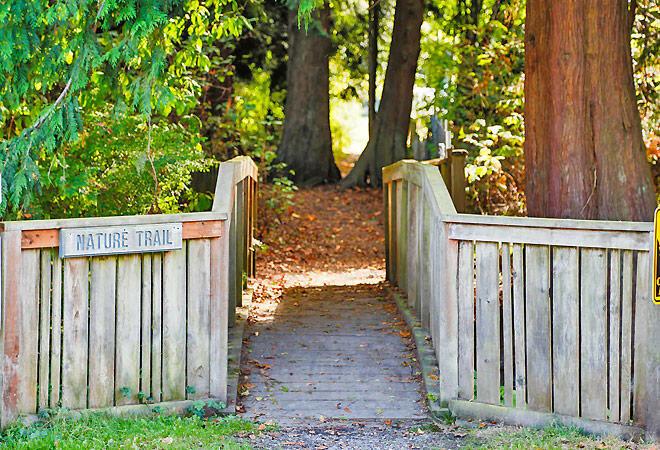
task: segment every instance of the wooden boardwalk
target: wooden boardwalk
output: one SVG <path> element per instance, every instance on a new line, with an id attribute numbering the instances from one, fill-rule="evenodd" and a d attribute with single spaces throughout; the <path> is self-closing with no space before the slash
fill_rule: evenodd
<path id="1" fill-rule="evenodd" d="M 393 301 L 385 299 L 379 285 L 335 286 L 320 288 L 300 288 L 287 292 L 272 317 L 249 326 L 243 356 L 242 390 L 247 389 L 250 393 L 242 399 L 246 417 L 281 422 L 287 419 L 313 418 L 317 420 L 327 418 L 368 419 L 417 419 L 426 417 L 413 344 Z"/>

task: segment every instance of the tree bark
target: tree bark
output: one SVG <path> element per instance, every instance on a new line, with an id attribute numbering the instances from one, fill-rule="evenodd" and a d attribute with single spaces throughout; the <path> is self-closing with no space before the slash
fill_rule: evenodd
<path id="1" fill-rule="evenodd" d="M 424 10 L 423 0 L 396 0 L 394 24 L 388 62 L 379 110 L 375 119 L 373 134 L 351 173 L 342 182 L 343 187 L 371 185 L 379 187 L 382 183 L 382 168 L 405 157 L 406 145 L 412 102 L 413 89 L 420 48 L 421 27 Z"/>
<path id="2" fill-rule="evenodd" d="M 369 130 L 369 138 L 372 139 L 374 130 L 376 111 L 376 93 L 377 79 L 379 23 L 380 19 L 380 0 L 369 0 L 368 31 L 368 105 Z"/>
<path id="3" fill-rule="evenodd" d="M 647 163 L 633 84 L 628 4 L 627 0 L 569 0 L 561 1 L 527 0 L 525 50 L 525 123 L 526 191 L 529 216 L 617 220 L 650 220 L 655 206 L 655 194 L 650 167 Z"/>
<path id="4" fill-rule="evenodd" d="M 330 24 L 330 11 L 327 5 L 317 11 L 307 29 L 298 27 L 297 10 L 290 10 L 288 20 L 289 44 L 287 74 L 287 94 L 282 138 L 278 151 L 277 161 L 286 164 L 286 171 L 293 170 L 295 174 L 291 177 L 296 184 L 305 185 L 313 185 L 340 180 L 340 174 L 333 157 L 329 113 L 329 57 L 331 50 L 331 43 L 328 31 Z"/>

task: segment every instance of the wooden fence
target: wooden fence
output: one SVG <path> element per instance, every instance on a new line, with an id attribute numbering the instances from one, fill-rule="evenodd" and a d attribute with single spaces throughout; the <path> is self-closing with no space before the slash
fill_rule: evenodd
<path id="1" fill-rule="evenodd" d="M 650 253 L 653 247 L 651 223 L 616 222 L 458 215 L 438 170 L 413 161 L 403 161 L 384 168 L 387 265 L 387 278 L 404 291 L 423 325 L 429 330 L 439 363 L 441 400 L 457 415 L 502 420 L 525 425 L 541 425 L 556 421 L 579 426 L 589 431 L 639 436 L 645 428 L 648 437 L 657 439 L 659 431 L 660 347 L 660 307 L 654 306 L 651 298 Z"/>
<path id="2" fill-rule="evenodd" d="M 238 158 L 221 164 L 212 211 L 203 213 L 11 222 L 0 223 L 1 290 L 0 385 L 0 420 L 3 427 L 22 416 L 29 416 L 51 408 L 65 407 L 73 410 L 120 407 L 166 402 L 182 406 L 195 399 L 227 400 L 227 329 L 233 319 L 233 307 L 240 301 L 243 275 L 254 271 L 254 255 L 251 246 L 255 214 L 257 177 L 256 166 L 249 158 Z M 111 226 L 166 224 L 181 224 L 182 249 L 164 252 L 64 258 L 58 253 L 60 230 L 85 227 L 101 232 Z"/>

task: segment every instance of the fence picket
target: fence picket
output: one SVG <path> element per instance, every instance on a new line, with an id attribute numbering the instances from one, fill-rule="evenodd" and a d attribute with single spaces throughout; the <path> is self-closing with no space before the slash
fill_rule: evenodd
<path id="1" fill-rule="evenodd" d="M 511 284 L 511 257 L 509 244 L 502 244 L 501 251 L 502 295 L 502 317 L 503 339 L 503 347 L 504 365 L 503 369 L 504 383 L 504 406 L 513 406 L 513 394 L 514 374 L 513 367 L 514 353 L 513 338 L 513 316 Z"/>
<path id="2" fill-rule="evenodd" d="M 154 254 L 152 257 L 152 309 L 151 316 L 152 320 L 151 329 L 151 376 L 150 395 L 155 402 L 161 401 L 162 395 L 161 389 L 162 375 L 161 369 L 162 365 L 162 254 Z"/>
<path id="3" fill-rule="evenodd" d="M 631 417 L 632 375 L 632 361 L 633 297 L 633 251 L 623 251 L 622 260 L 622 285 L 621 308 L 621 318 L 620 371 L 621 375 L 620 384 L 620 401 L 619 418 L 621 422 L 625 422 L 629 421 Z"/>
<path id="4" fill-rule="evenodd" d="M 117 265 L 117 281 L 116 318 L 117 322 L 116 337 L 115 372 L 115 401 L 117 405 L 137 403 L 140 384 L 140 329 L 141 323 L 140 318 L 141 298 L 141 267 L 139 255 L 129 255 L 118 258 Z"/>
<path id="5" fill-rule="evenodd" d="M 527 368 L 527 399 L 529 407 L 539 411 L 551 411 L 552 405 L 552 383 L 547 382 L 552 379 L 551 352 L 551 331 L 549 283 L 550 264 L 549 257 L 549 247 L 544 246 L 526 245 L 525 250 L 525 288 L 526 310 L 526 338 L 527 352 L 526 356 Z"/>
<path id="6" fill-rule="evenodd" d="M 621 299 L 621 253 L 617 249 L 610 252 L 609 293 L 609 338 L 608 342 L 609 350 L 609 368 L 608 373 L 609 379 L 608 383 L 609 389 L 608 408 L 609 420 L 614 421 L 619 421 L 620 407 L 620 363 Z"/>
<path id="7" fill-rule="evenodd" d="M 186 308 L 186 250 L 185 245 L 183 249 L 176 251 L 165 253 L 163 257 L 162 302 L 162 396 L 163 401 L 184 399 L 186 390 L 185 375 L 186 325 L 184 320 Z"/>
<path id="8" fill-rule="evenodd" d="M 552 300 L 553 328 L 552 340 L 553 346 L 553 369 L 554 411 L 561 414 L 576 416 L 579 414 L 579 330 L 579 282 L 578 249 L 570 247 L 555 247 L 553 251 L 552 271 L 553 281 Z"/>
<path id="9" fill-rule="evenodd" d="M 38 406 L 38 410 L 47 409 L 49 406 L 49 394 L 50 346 L 51 312 L 51 298 L 52 274 L 51 251 L 45 250 L 41 252 L 40 286 L 39 321 L 39 357 L 38 366 L 39 370 L 38 379 L 38 395 L 39 399 Z"/>
<path id="10" fill-rule="evenodd" d="M 459 248 L 458 281 L 459 327 L 459 399 L 470 400 L 474 398 L 474 283 L 474 253 L 473 241 L 460 241 Z"/>
<path id="11" fill-rule="evenodd" d="M 188 274 L 187 287 L 188 291 L 187 322 L 187 360 L 186 364 L 187 376 L 187 385 L 193 388 L 186 394 L 189 399 L 207 398 L 209 394 L 209 358 L 210 324 L 210 244 L 208 240 L 194 240 L 188 242 Z"/>
<path id="12" fill-rule="evenodd" d="M 55 252 L 51 252 L 53 264 L 52 269 L 52 294 L 51 309 L 52 313 L 51 322 L 51 345 L 50 368 L 50 408 L 56 408 L 61 406 L 61 381 L 62 333 L 63 329 L 62 320 L 62 290 L 63 268 L 62 261 Z"/>
<path id="13" fill-rule="evenodd" d="M 499 405 L 500 401 L 500 320 L 499 295 L 499 267 L 498 263 L 499 255 L 498 244 L 478 242 L 476 246 L 476 343 L 477 377 L 477 400 L 487 403 Z"/>
<path id="14" fill-rule="evenodd" d="M 514 379 L 516 399 L 516 407 L 521 408 L 525 407 L 527 402 L 526 393 L 527 380 L 526 367 L 526 344 L 525 319 L 526 315 L 525 308 L 525 293 L 524 258 L 523 247 L 519 244 L 513 244 L 512 265 L 513 300 L 514 328 L 514 370 L 515 374 Z"/>

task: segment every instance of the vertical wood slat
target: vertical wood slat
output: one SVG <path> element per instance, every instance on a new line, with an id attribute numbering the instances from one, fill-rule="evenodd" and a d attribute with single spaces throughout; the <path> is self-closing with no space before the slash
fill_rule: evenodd
<path id="1" fill-rule="evenodd" d="M 115 321 L 116 275 L 116 258 L 112 257 L 93 258 L 90 263 L 91 277 L 90 299 L 89 360 L 89 408 L 95 408 L 108 407 L 114 405 Z M 119 326 L 124 327 L 130 324 L 118 322 Z"/>
<path id="2" fill-rule="evenodd" d="M 399 221 L 398 214 L 398 206 L 397 202 L 398 196 L 397 192 L 398 186 L 398 182 L 392 182 L 389 184 L 390 204 L 390 221 L 389 225 L 390 229 L 390 277 L 388 281 L 395 285 L 397 284 L 398 274 L 398 267 L 399 263 L 398 258 L 398 225 Z"/>
<path id="3" fill-rule="evenodd" d="M 183 319 L 186 315 L 186 243 L 184 243 L 183 249 L 163 254 L 162 305 L 162 401 L 179 400 L 185 399 L 185 382 L 186 370 L 185 366 L 186 336 L 186 325 Z"/>
<path id="4" fill-rule="evenodd" d="M 516 396 L 515 401 L 516 407 L 521 408 L 526 407 L 527 401 L 527 384 L 526 361 L 526 333 L 525 291 L 524 258 L 523 247 L 519 244 L 513 244 L 512 260 L 513 306 L 514 324 L 513 328 L 514 334 L 514 367 L 515 375 L 514 379 Z"/>
<path id="5" fill-rule="evenodd" d="M 419 249 L 418 241 L 419 237 L 419 225 L 418 214 L 419 210 L 418 201 L 418 194 L 419 188 L 415 184 L 409 183 L 408 192 L 408 231 L 407 240 L 405 244 L 407 248 L 407 278 L 407 296 L 408 306 L 413 307 L 418 320 L 420 311 L 418 302 L 419 298 L 418 299 Z"/>
<path id="6" fill-rule="evenodd" d="M 45 249 L 41 252 L 40 287 L 39 328 L 39 357 L 38 366 L 39 370 L 38 379 L 39 393 L 38 410 L 49 408 L 49 389 L 50 381 L 49 377 L 50 365 L 50 340 L 51 318 L 51 287 L 52 283 L 51 258 L 51 252 Z"/>
<path id="7" fill-rule="evenodd" d="M 621 264 L 620 251 L 613 249 L 610 253 L 609 286 L 609 367 L 608 371 L 609 379 L 608 383 L 609 389 L 609 401 L 608 406 L 609 420 L 614 421 L 619 421 L 620 407 L 620 343 L 621 317 L 620 313 L 621 309 Z"/>
<path id="8" fill-rule="evenodd" d="M 141 275 L 141 267 L 139 255 L 120 256 L 117 261 L 117 283 L 116 316 L 117 325 L 116 334 L 115 377 L 115 404 L 120 405 L 136 403 L 140 385 L 140 341 Z"/>
<path id="9" fill-rule="evenodd" d="M 141 320 L 140 331 L 141 329 L 140 346 L 140 390 L 145 397 L 151 396 L 151 365 L 152 359 L 151 354 L 152 344 L 151 340 L 152 328 L 152 255 L 148 253 L 141 255 L 142 270 L 141 283 L 141 310 L 140 314 Z"/>
<path id="10" fill-rule="evenodd" d="M 499 252 L 497 243 L 476 242 L 476 343 L 477 377 L 477 401 L 498 405 L 500 401 L 500 333 L 499 284 Z"/>
<path id="11" fill-rule="evenodd" d="M 51 321 L 51 332 L 50 379 L 50 408 L 56 408 L 60 406 L 61 396 L 61 380 L 62 332 L 63 328 L 62 321 L 62 288 L 63 268 L 62 261 L 54 251 L 52 254 L 52 276 Z"/>
<path id="12" fill-rule="evenodd" d="M 633 357 L 634 361 L 633 410 L 633 420 L 640 425 L 645 426 L 651 436 L 658 436 L 660 432 L 658 421 L 658 388 L 660 365 L 660 352 L 658 352 L 658 334 L 657 329 L 660 317 L 658 305 L 652 304 L 650 284 L 652 285 L 650 274 L 650 252 L 637 252 L 635 301 L 634 314 L 634 328 Z"/>
<path id="13" fill-rule="evenodd" d="M 581 298 L 580 313 L 581 347 L 580 352 L 581 374 L 581 412 L 583 417 L 603 420 L 607 418 L 607 369 L 606 365 L 607 319 L 607 265 L 606 254 L 604 250 L 582 248 L 581 252 L 580 283 L 580 294 Z"/>
<path id="14" fill-rule="evenodd" d="M 631 419 L 632 381 L 632 358 L 633 302 L 633 251 L 622 251 L 622 285 L 621 308 L 621 328 L 620 359 L 620 397 L 619 420 L 625 423 Z"/>
<path id="15" fill-rule="evenodd" d="M 560 414 L 576 416 L 579 414 L 579 358 L 580 354 L 579 345 L 579 279 L 578 252 L 577 248 L 561 247 L 554 247 L 553 252 L 552 272 L 553 280 L 553 367 L 554 411 Z"/>
<path id="16" fill-rule="evenodd" d="M 188 266 L 187 295 L 188 299 L 187 312 L 187 349 L 186 354 L 187 386 L 195 388 L 186 394 L 189 399 L 207 398 L 210 390 L 209 381 L 210 306 L 210 245 L 208 240 L 192 240 L 188 242 Z"/>
<path id="17" fill-rule="evenodd" d="M 432 275 L 432 261 L 441 255 L 432 252 L 431 245 L 431 210 L 427 208 L 426 200 L 423 199 L 421 211 L 421 225 L 420 254 L 419 281 L 420 313 L 422 326 L 428 330 L 430 326 L 431 308 L 431 291 L 435 288 L 431 283 Z"/>
<path id="18" fill-rule="evenodd" d="M 465 400 L 472 400 L 474 396 L 474 276 L 473 241 L 462 241 L 459 243 L 458 284 L 459 326 L 459 398 Z"/>
<path id="19" fill-rule="evenodd" d="M 408 182 L 405 180 L 396 181 L 397 185 L 397 244 L 397 286 L 402 290 L 407 291 L 407 263 L 408 259 L 407 255 L 408 229 Z"/>
<path id="20" fill-rule="evenodd" d="M 531 409 L 546 412 L 551 411 L 552 405 L 552 383 L 548 381 L 552 379 L 551 350 L 551 338 L 549 278 L 549 246 L 526 245 L 525 250 L 526 263 L 525 268 L 526 275 L 525 282 L 526 312 L 527 378 L 527 394 L 528 404 Z"/>
<path id="21" fill-rule="evenodd" d="M 86 407 L 87 401 L 88 338 L 89 334 L 88 325 L 89 264 L 87 258 L 71 258 L 64 260 L 63 300 L 64 308 L 63 320 L 62 377 L 62 406 L 72 409 L 81 409 Z"/>
<path id="22" fill-rule="evenodd" d="M 236 248 L 236 266 L 237 270 L 236 277 L 236 306 L 242 306 L 243 276 L 245 265 L 245 218 L 245 190 L 244 181 L 238 183 L 236 186 L 236 197 L 237 201 L 236 206 L 237 229 Z"/>
<path id="23" fill-rule="evenodd" d="M 221 237 L 212 239 L 210 245 L 210 311 L 211 315 L 209 353 L 210 360 L 209 373 L 209 396 L 227 402 L 228 321 L 229 293 L 229 275 L 228 264 L 230 249 L 226 223 Z"/>
<path id="24" fill-rule="evenodd" d="M 385 253 L 386 270 L 385 271 L 386 281 L 391 281 L 391 256 L 390 252 L 391 248 L 391 244 L 390 240 L 391 234 L 390 226 L 391 220 L 390 216 L 391 210 L 391 183 L 383 183 L 383 203 L 384 231 Z"/>
<path id="25" fill-rule="evenodd" d="M 509 407 L 513 406 L 513 389 L 514 379 L 513 362 L 514 358 L 513 333 L 513 315 L 511 285 L 511 257 L 509 244 L 503 243 L 501 249 L 502 296 L 502 310 L 503 346 L 504 366 L 503 370 L 504 380 L 504 405 Z"/>
<path id="26" fill-rule="evenodd" d="M 3 232 L 1 241 L 2 249 L 2 275 L 3 279 L 2 292 L 3 303 L 2 308 L 2 338 L 0 342 L 2 346 L 2 375 L 0 379 L 2 383 L 2 406 L 0 410 L 2 427 L 14 421 L 18 416 L 17 392 L 19 387 L 18 356 L 20 349 L 19 337 L 21 330 L 20 324 L 17 319 L 20 312 L 20 298 L 22 274 L 21 243 L 21 231 Z"/>
<path id="27" fill-rule="evenodd" d="M 237 284 L 236 280 L 238 275 L 238 264 L 236 255 L 237 253 L 236 249 L 238 241 L 237 220 L 237 215 L 236 210 L 237 206 L 236 191 L 234 188 L 233 208 L 232 211 L 229 215 L 229 231 L 228 235 L 229 241 L 229 260 L 228 264 L 229 268 L 229 291 L 228 322 L 230 327 L 234 327 L 237 301 Z"/>
<path id="28" fill-rule="evenodd" d="M 151 328 L 152 332 L 151 341 L 151 376 L 150 395 L 155 402 L 161 401 L 161 384 L 162 376 L 161 372 L 162 358 L 162 254 L 154 254 L 152 257 L 152 310 L 151 315 L 152 321 Z"/>
<path id="29" fill-rule="evenodd" d="M 20 304 L 20 310 L 18 315 L 15 319 L 19 322 L 19 350 L 17 362 L 17 368 L 19 372 L 19 380 L 17 394 L 17 408 L 20 413 L 36 413 L 37 405 L 38 355 L 39 335 L 39 298 L 41 261 L 40 260 L 40 250 L 22 250 L 22 262 Z M 14 319 L 9 315 L 7 319 Z"/>

